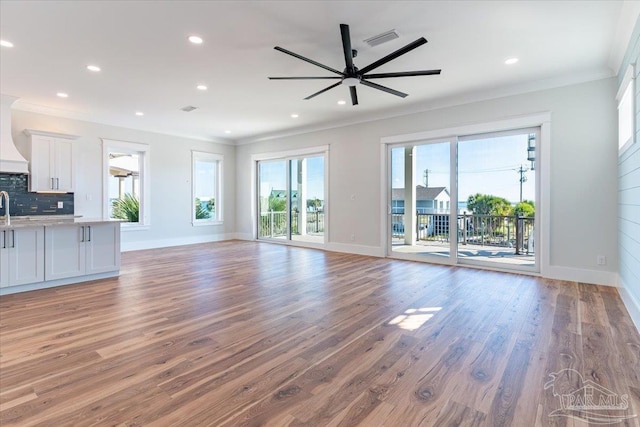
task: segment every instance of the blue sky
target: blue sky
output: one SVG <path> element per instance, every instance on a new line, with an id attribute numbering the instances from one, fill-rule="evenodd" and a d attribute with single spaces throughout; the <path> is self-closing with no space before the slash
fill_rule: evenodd
<path id="1" fill-rule="evenodd" d="M 522 165 L 525 169 L 530 169 L 530 163 L 527 159 L 527 134 L 464 141 L 460 141 L 458 146 L 459 194 L 459 201 L 466 201 L 469 195 L 479 193 L 503 197 L 513 203 L 519 202 L 520 174 L 515 171 Z M 450 153 L 449 142 L 420 145 L 416 149 L 416 169 L 414 173 L 414 182 L 425 186 L 424 173 L 428 168 L 428 187 L 450 187 Z M 394 148 L 392 154 L 392 188 L 404 188 L 404 148 Z M 523 199 L 535 200 L 535 171 L 528 170 L 525 174 L 527 180 L 523 185 Z"/>
<path id="2" fill-rule="evenodd" d="M 260 162 L 260 197 L 268 197 L 272 189 L 281 190 L 286 190 L 286 160 L 279 160 L 277 161 L 266 161 Z M 321 155 L 317 157 L 307 157 L 307 194 L 306 199 L 310 199 L 317 198 L 324 201 L 324 159 Z M 296 166 L 296 161 L 292 163 Z"/>

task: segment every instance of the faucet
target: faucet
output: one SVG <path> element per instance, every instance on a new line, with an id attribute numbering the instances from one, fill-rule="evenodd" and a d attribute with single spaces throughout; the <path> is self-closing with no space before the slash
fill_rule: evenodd
<path id="1" fill-rule="evenodd" d="M 6 206 L 5 210 L 6 226 L 10 225 L 10 209 L 9 207 L 10 203 L 10 199 L 9 195 L 7 191 L 0 191 L 0 207 L 2 207 L 2 200 L 6 198 Z"/>

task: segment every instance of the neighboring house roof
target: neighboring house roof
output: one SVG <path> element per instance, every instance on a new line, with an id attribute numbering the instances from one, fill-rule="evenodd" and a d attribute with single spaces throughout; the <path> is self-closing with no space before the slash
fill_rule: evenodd
<path id="1" fill-rule="evenodd" d="M 448 197 L 449 193 L 446 187 L 425 187 L 421 185 L 416 185 L 416 200 L 433 200 L 437 198 L 440 194 L 444 192 Z M 404 193 L 406 189 L 402 188 L 392 188 L 392 200 L 403 200 L 405 197 Z"/>

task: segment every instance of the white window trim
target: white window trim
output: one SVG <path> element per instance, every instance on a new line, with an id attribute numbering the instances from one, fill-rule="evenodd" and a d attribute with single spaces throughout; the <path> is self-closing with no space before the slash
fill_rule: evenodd
<path id="1" fill-rule="evenodd" d="M 191 190 L 191 220 L 192 226 L 200 226 L 219 225 L 223 224 L 223 205 L 222 201 L 223 195 L 223 188 L 222 184 L 224 156 L 220 154 L 192 150 L 192 154 L 191 171 L 192 175 Z M 202 160 L 206 161 L 217 162 L 216 173 L 215 216 L 214 218 L 204 219 L 195 219 L 195 207 L 194 203 L 195 197 L 195 183 L 196 179 L 195 174 L 195 160 Z"/>
<path id="2" fill-rule="evenodd" d="M 635 143 L 635 137 L 636 127 L 635 121 L 636 115 L 635 100 L 636 96 L 635 83 L 635 63 L 630 63 L 627 68 L 617 92 L 616 97 L 618 113 L 618 118 L 621 104 L 625 100 L 625 96 L 630 96 L 630 105 L 632 117 L 631 118 L 631 134 L 629 139 L 621 145 L 618 138 L 618 152 L 620 156 L 622 154 L 627 150 Z M 618 134 L 620 131 L 618 123 Z"/>
<path id="3" fill-rule="evenodd" d="M 108 179 L 109 161 L 109 152 L 114 151 L 124 151 L 132 154 L 143 153 L 143 161 L 141 167 L 140 175 L 142 178 L 142 185 L 140 189 L 140 210 L 138 223 L 131 223 L 123 222 L 121 225 L 121 231 L 136 231 L 150 229 L 150 145 L 143 143 L 138 143 L 101 138 L 103 147 L 103 219 L 108 220 L 109 183 Z"/>

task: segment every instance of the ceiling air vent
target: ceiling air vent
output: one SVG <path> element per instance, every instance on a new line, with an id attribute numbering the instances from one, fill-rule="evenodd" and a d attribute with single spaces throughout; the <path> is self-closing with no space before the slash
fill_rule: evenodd
<path id="1" fill-rule="evenodd" d="M 364 40 L 365 43 L 372 47 L 382 44 L 395 39 L 399 38 L 398 33 L 393 29 L 383 33 L 370 38 Z"/>
<path id="2" fill-rule="evenodd" d="M 180 109 L 185 112 L 190 112 L 197 109 L 199 107 L 191 106 L 186 106 Z"/>

